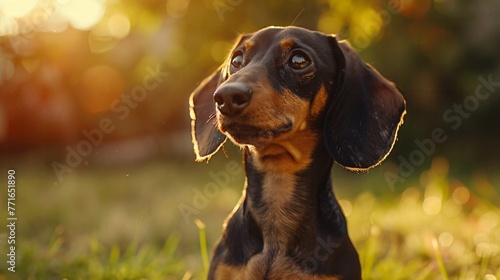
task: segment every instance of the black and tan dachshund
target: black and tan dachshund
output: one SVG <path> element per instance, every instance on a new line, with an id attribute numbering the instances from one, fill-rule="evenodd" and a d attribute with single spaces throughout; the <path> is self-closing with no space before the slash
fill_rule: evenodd
<path id="1" fill-rule="evenodd" d="M 395 85 L 380 75 L 376 70 L 364 63 L 347 42 L 337 41 L 336 37 L 298 27 L 269 27 L 254 33 L 241 36 L 225 63 L 195 89 L 190 98 L 190 107 L 194 148 L 198 161 L 205 160 L 217 152 L 228 138 L 242 148 L 246 178 L 242 198 L 224 224 L 223 234 L 214 251 L 208 279 L 286 279 L 362 279 L 358 254 L 348 236 L 345 217 L 333 193 L 330 174 L 334 161 L 349 170 L 364 171 L 380 164 L 390 152 L 394 144 L 405 113 L 405 101 Z"/>

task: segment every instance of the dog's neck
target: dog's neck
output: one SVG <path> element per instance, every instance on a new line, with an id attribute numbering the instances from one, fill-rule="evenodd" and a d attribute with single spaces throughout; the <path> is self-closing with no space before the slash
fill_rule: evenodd
<path id="1" fill-rule="evenodd" d="M 327 225 L 329 231 L 338 236 L 346 235 L 346 226 L 344 216 L 332 191 L 330 175 L 333 162 L 324 144 L 323 138 L 318 140 L 316 147 L 310 148 L 310 154 L 301 155 L 311 159 L 304 168 L 292 172 L 288 170 L 263 170 L 263 165 L 259 158 L 259 154 L 254 150 L 248 148 L 244 150 L 246 176 L 246 195 L 244 205 L 244 210 L 254 220 L 261 232 L 264 245 L 263 251 L 269 250 L 282 252 L 290 248 L 298 247 L 297 244 L 304 244 L 304 239 L 314 240 L 318 236 L 317 231 L 326 229 L 319 229 L 318 224 Z"/>

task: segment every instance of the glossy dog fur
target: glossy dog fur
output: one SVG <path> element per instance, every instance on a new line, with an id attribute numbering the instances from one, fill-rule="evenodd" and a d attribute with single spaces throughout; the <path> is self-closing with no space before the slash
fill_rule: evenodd
<path id="1" fill-rule="evenodd" d="M 345 217 L 333 193 L 330 173 L 334 161 L 349 170 L 364 171 L 380 164 L 392 149 L 405 112 L 405 101 L 395 86 L 362 61 L 347 42 L 337 41 L 336 37 L 296 27 L 269 27 L 254 33 L 241 36 L 223 65 L 195 89 L 190 98 L 190 108 L 194 148 L 198 161 L 206 160 L 220 149 L 227 138 L 242 148 L 246 178 L 244 190 L 240 201 L 224 224 L 223 234 L 214 251 L 208 279 L 361 279 L 361 270 L 357 252 L 348 236 Z"/>

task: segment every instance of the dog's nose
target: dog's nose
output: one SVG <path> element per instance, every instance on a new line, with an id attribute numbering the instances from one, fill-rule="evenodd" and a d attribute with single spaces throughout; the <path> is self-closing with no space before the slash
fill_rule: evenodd
<path id="1" fill-rule="evenodd" d="M 235 82 L 223 85 L 217 89 L 214 93 L 214 100 L 219 111 L 224 115 L 231 116 L 235 116 L 240 114 L 250 103 L 252 96 L 252 90 L 244 84 Z"/>

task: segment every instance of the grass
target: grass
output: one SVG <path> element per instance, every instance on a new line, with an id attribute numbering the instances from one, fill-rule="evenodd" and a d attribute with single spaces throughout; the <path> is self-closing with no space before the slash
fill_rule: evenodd
<path id="1" fill-rule="evenodd" d="M 203 278 L 205 278 L 208 276 L 209 264 L 209 259 L 207 245 L 205 228 L 206 228 L 205 224 L 198 219 L 196 219 L 195 222 L 197 226 L 199 231 L 200 241 L 200 246 L 201 256 L 203 264 Z"/>
<path id="2" fill-rule="evenodd" d="M 50 168 L 39 168 L 48 165 L 33 159 L 23 159 L 11 164 L 17 170 L 17 213 L 18 221 L 16 231 L 17 258 L 16 273 L 7 272 L 4 252 L 8 250 L 4 241 L 0 243 L 0 247 L 4 260 L 0 265 L 0 280 L 11 279 L 204 279 L 208 265 L 206 257 L 220 234 L 221 224 L 238 200 L 243 182 L 243 172 L 233 172 L 227 181 L 215 189 L 208 189 L 208 182 L 214 182 L 214 174 L 228 169 L 225 158 L 215 158 L 208 165 L 179 160 L 170 162 L 163 160 L 146 162 L 135 166 L 106 167 L 95 165 L 81 166 L 58 182 Z M 428 169 L 392 189 L 388 187 L 380 170 L 364 174 L 354 174 L 335 168 L 335 190 L 348 218 L 350 235 L 360 254 L 364 279 L 500 279 L 500 211 L 497 206 L 500 199 L 496 178 L 481 172 L 466 178 L 456 178 L 449 174 L 449 164 L 443 159 L 436 159 Z M 191 207 L 187 215 L 182 215 L 179 209 L 181 205 Z M 0 211 L 0 219 L 5 221 L 5 211 Z M 2 231 L 1 239 L 5 241 L 6 233 Z M 200 193 L 206 196 L 200 200 Z"/>

